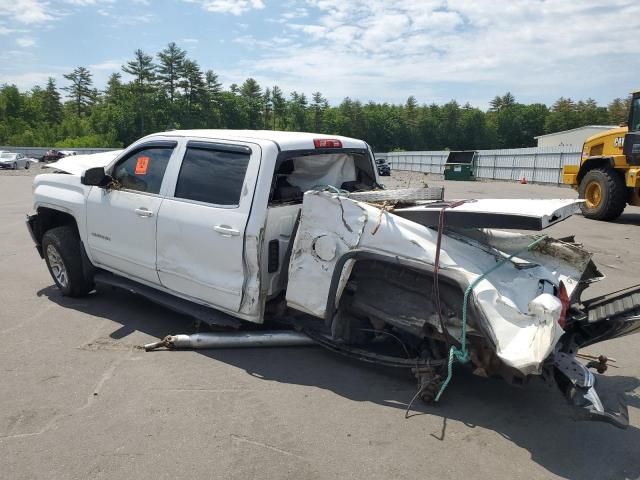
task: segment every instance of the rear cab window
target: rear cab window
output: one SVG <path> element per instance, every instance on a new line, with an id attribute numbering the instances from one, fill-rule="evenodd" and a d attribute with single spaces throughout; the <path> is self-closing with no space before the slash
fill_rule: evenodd
<path id="1" fill-rule="evenodd" d="M 365 149 L 316 149 L 314 150 L 286 151 L 280 153 L 277 161 L 272 184 L 270 199 L 270 205 L 301 203 L 305 191 L 317 189 L 342 190 L 350 192 L 366 191 L 378 188 L 372 160 L 369 151 Z"/>

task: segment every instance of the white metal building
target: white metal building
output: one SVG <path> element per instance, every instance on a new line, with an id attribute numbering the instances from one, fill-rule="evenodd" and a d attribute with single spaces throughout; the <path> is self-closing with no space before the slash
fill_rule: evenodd
<path id="1" fill-rule="evenodd" d="M 538 147 L 559 146 L 575 146 L 580 150 L 585 140 L 591 136 L 616 127 L 615 126 L 601 125 L 589 125 L 567 130 L 548 134 L 535 137 Z"/>

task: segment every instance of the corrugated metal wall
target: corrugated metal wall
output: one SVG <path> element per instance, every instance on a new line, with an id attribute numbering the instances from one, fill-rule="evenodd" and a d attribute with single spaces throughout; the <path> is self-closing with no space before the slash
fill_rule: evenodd
<path id="1" fill-rule="evenodd" d="M 529 182 L 557 184 L 562 182 L 562 169 L 564 165 L 579 164 L 581 153 L 575 146 L 559 146 L 555 147 L 537 147 L 516 149 L 482 150 L 478 152 L 477 163 L 477 178 L 513 181 L 519 180 L 524 176 Z M 444 165 L 448 155 L 448 151 L 425 151 L 421 152 L 393 152 L 376 154 L 376 157 L 386 158 L 392 169 L 442 174 Z"/>
<path id="2" fill-rule="evenodd" d="M 581 151 L 574 146 L 559 146 L 555 147 L 538 147 L 515 149 L 489 150 L 482 150 L 478 152 L 477 178 L 515 181 L 519 180 L 524 176 L 529 182 L 557 184 L 562 182 L 562 169 L 564 165 L 579 164 Z M 376 153 L 375 157 L 387 159 L 393 169 L 441 174 L 448 155 L 448 151 L 415 151 L 413 152 L 400 152 Z M 38 159 L 42 157 L 50 147 L 22 147 L 0 146 L 0 150 L 22 153 Z M 80 154 L 97 153 L 116 149 L 100 148 L 77 148 L 68 150 L 73 150 Z"/>
<path id="3" fill-rule="evenodd" d="M 0 146 L 0 151 L 7 151 L 15 153 L 21 153 L 39 160 L 47 151 L 55 147 L 24 147 L 4 146 Z M 58 150 L 70 150 L 75 151 L 79 154 L 87 154 L 98 153 L 106 151 L 116 150 L 118 149 L 102 148 L 55 148 Z"/>

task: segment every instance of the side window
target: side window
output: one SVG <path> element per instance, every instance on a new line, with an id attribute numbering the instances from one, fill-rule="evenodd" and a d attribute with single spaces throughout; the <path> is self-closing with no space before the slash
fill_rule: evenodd
<path id="1" fill-rule="evenodd" d="M 188 147 L 184 157 L 178 178 L 175 193 L 175 197 L 218 205 L 239 206 L 241 192 L 250 156 L 247 152 L 225 151 Z"/>
<path id="2" fill-rule="evenodd" d="M 115 167 L 112 176 L 117 181 L 121 184 L 123 188 L 137 191 L 157 194 L 160 190 L 165 170 L 173 151 L 174 147 L 149 147 L 135 152 L 119 162 Z"/>

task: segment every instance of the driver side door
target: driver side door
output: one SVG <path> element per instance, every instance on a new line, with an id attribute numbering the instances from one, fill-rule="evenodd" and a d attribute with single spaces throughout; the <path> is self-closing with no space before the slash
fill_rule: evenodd
<path id="1" fill-rule="evenodd" d="M 155 284 L 160 284 L 156 268 L 156 227 L 157 215 L 163 200 L 161 193 L 165 172 L 177 146 L 177 141 L 156 141 L 140 145 L 120 159 L 113 168 L 111 175 L 118 186 L 115 190 L 92 186 L 87 199 L 87 235 L 89 252 L 94 264 L 123 275 Z"/>

